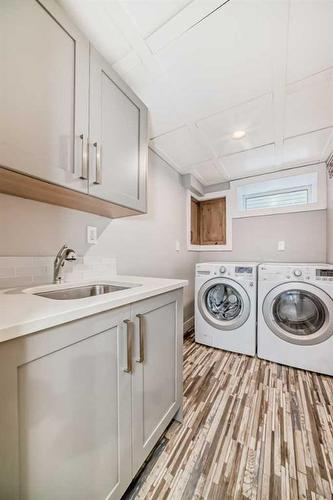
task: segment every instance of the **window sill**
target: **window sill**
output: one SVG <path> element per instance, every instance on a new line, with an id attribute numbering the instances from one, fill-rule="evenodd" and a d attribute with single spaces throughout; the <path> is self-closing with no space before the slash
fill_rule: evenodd
<path id="1" fill-rule="evenodd" d="M 231 244 L 221 245 L 197 245 L 189 244 L 188 247 L 188 251 L 203 252 L 207 251 L 212 252 L 213 251 L 219 252 L 228 251 L 232 251 L 232 246 Z"/>

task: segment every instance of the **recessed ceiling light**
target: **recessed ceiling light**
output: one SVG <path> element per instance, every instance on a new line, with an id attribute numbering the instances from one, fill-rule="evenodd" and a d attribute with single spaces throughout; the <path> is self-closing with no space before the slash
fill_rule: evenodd
<path id="1" fill-rule="evenodd" d="M 233 138 L 235 139 L 239 139 L 243 138 L 246 134 L 246 132 L 242 130 L 239 130 L 235 131 L 232 135 Z"/>

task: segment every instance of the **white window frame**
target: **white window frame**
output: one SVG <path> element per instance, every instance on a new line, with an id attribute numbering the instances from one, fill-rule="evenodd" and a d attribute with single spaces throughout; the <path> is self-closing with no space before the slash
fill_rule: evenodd
<path id="1" fill-rule="evenodd" d="M 232 251 L 232 217 L 233 219 L 232 211 L 231 194 L 230 190 L 221 191 L 207 194 L 203 196 L 199 196 L 195 194 L 189 190 L 187 190 L 187 197 L 186 201 L 187 207 L 187 249 L 190 251 L 219 251 L 217 252 L 226 251 Z M 191 242 L 191 197 L 198 201 L 205 201 L 218 198 L 223 198 L 224 196 L 226 199 L 226 245 L 193 245 Z"/>
<path id="2" fill-rule="evenodd" d="M 272 173 L 231 182 L 230 186 L 233 217 L 238 218 L 279 214 L 318 210 L 322 210 L 327 208 L 327 185 L 326 166 L 322 162 L 321 164 L 311 165 L 305 167 L 301 167 L 288 170 L 284 170 Z M 249 186 L 276 179 L 286 179 L 290 178 L 291 184 L 293 177 L 295 180 L 298 176 L 315 174 L 316 178 L 316 182 L 312 185 L 303 186 L 295 184 L 295 189 L 306 188 L 310 186 L 310 196 L 313 196 L 314 201 L 304 204 L 275 207 L 268 207 L 246 210 L 240 200 L 243 195 L 239 194 L 243 187 Z M 264 196 L 265 191 L 261 192 Z M 247 190 L 243 189 L 244 193 Z M 270 192 L 266 191 L 267 195 Z"/>

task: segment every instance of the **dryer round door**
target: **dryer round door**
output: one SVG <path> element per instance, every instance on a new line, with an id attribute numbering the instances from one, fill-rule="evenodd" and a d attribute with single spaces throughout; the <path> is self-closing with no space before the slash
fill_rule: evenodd
<path id="1" fill-rule="evenodd" d="M 198 293 L 198 306 L 201 314 L 206 321 L 212 326 L 218 329 L 227 331 L 236 329 L 245 323 L 249 316 L 250 312 L 250 299 L 245 289 L 238 283 L 232 279 L 220 277 L 212 279 L 203 284 Z"/>
<path id="2" fill-rule="evenodd" d="M 267 325 L 273 333 L 282 339 L 290 343 L 301 345 L 313 345 L 323 342 L 333 334 L 333 301 L 331 297 L 318 287 L 305 283 L 291 283 L 290 282 L 278 286 L 271 290 L 267 295 L 263 303 L 263 315 Z"/>

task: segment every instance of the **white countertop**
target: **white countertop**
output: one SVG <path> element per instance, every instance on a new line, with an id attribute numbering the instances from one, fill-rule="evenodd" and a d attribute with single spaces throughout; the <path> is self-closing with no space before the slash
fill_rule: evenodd
<path id="1" fill-rule="evenodd" d="M 66 283 L 62 285 L 56 285 L 57 289 L 64 288 L 71 288 L 87 284 L 104 283 L 141 285 L 135 287 L 102 295 L 72 300 L 58 300 L 42 297 L 21 290 L 33 290 L 31 288 L 4 290 L 0 291 L 0 343 L 15 338 L 98 313 L 109 310 L 177 289 L 187 286 L 188 282 L 184 280 L 179 280 L 116 275 L 105 280 L 91 280 L 87 282 L 73 283 Z M 50 287 L 49 285 L 35 287 L 33 291 L 41 291 Z"/>

